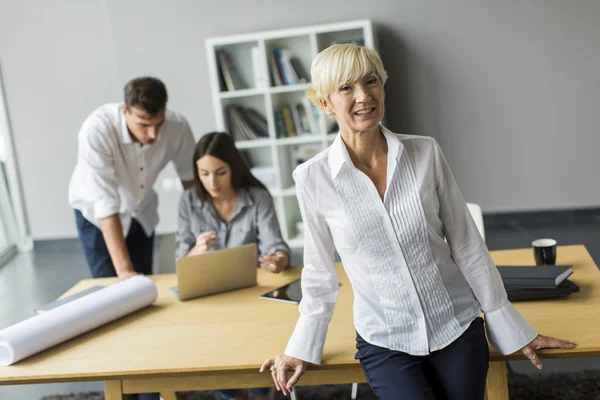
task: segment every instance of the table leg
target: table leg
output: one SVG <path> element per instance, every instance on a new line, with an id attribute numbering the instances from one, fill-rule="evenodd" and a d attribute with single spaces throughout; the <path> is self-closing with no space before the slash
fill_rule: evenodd
<path id="1" fill-rule="evenodd" d="M 122 387 L 122 380 L 111 380 L 109 381 L 105 381 L 105 400 L 123 400 L 124 398 Z"/>
<path id="2" fill-rule="evenodd" d="M 177 400 L 177 397 L 175 392 L 162 392 L 161 391 L 160 396 L 162 400 Z"/>
<path id="3" fill-rule="evenodd" d="M 485 400 L 509 400 L 507 373 L 506 366 L 506 362 L 502 361 L 498 361 L 496 362 L 491 362 L 489 367 L 486 388 L 486 393 Z"/>

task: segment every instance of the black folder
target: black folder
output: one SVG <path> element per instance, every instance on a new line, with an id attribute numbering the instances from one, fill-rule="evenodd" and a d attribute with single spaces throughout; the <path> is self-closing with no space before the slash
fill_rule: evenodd
<path id="1" fill-rule="evenodd" d="M 568 278 L 573 272 L 571 266 L 555 266 L 498 266 L 498 270 L 500 274 L 505 287 L 538 288 L 546 288 L 550 289 L 555 288 Z"/>
<path id="2" fill-rule="evenodd" d="M 560 283 L 557 287 L 548 289 L 544 288 L 539 289 L 533 288 L 506 287 L 508 298 L 511 302 L 531 300 L 537 300 L 564 297 L 580 290 L 579 286 L 572 282 L 567 280 Z"/>

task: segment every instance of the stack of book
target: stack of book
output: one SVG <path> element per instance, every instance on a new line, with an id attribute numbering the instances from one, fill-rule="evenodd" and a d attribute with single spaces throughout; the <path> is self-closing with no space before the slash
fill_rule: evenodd
<path id="1" fill-rule="evenodd" d="M 270 54 L 271 76 L 273 85 L 275 86 L 299 84 L 300 83 L 308 83 L 310 79 L 299 58 L 287 49 L 283 48 L 273 48 Z"/>
<path id="2" fill-rule="evenodd" d="M 573 273 L 571 266 L 542 265 L 544 266 L 497 266 L 510 301 L 514 301 L 542 299 L 567 296 L 574 292 L 579 291 L 579 287 L 566 279 Z"/>
<path id="3" fill-rule="evenodd" d="M 259 138 L 269 138 L 267 120 L 259 112 L 252 108 L 235 105 L 229 105 L 226 109 L 227 117 L 229 125 L 229 130 L 235 141 L 240 141 L 253 140 Z"/>
<path id="4" fill-rule="evenodd" d="M 290 137 L 314 134 L 319 134 L 319 111 L 311 103 L 309 99 L 305 97 L 299 102 L 281 105 L 274 110 L 274 121 L 278 138 Z"/>

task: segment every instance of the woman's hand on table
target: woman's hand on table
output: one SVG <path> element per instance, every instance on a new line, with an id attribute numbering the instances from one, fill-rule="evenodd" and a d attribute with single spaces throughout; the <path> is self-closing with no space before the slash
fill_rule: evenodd
<path id="1" fill-rule="evenodd" d="M 287 355 L 282 353 L 275 357 L 267 359 L 262 365 L 259 372 L 263 372 L 269 369 L 277 390 L 282 392 L 286 396 L 288 396 L 303 374 L 308 364 L 307 362 Z M 288 371 L 294 371 L 292 376 L 288 381 L 287 376 Z"/>
<path id="2" fill-rule="evenodd" d="M 549 349 L 558 348 L 571 349 L 576 347 L 576 344 L 573 342 L 568 340 L 550 337 L 539 334 L 536 338 L 526 346 L 521 349 L 522 353 L 528 358 L 535 367 L 541 370 L 542 368 L 542 363 L 540 359 L 536 353 L 537 350 L 542 349 Z"/>

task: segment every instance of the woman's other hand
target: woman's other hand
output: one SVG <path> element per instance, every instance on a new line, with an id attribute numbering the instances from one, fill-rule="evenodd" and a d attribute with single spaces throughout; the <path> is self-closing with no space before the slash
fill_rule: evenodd
<path id="1" fill-rule="evenodd" d="M 277 251 L 274 253 L 268 254 L 259 258 L 260 267 L 270 272 L 274 273 L 278 273 L 284 270 L 288 266 L 289 258 L 286 252 L 281 251 Z"/>
<path id="2" fill-rule="evenodd" d="M 531 362 L 535 367 L 541 370 L 542 368 L 542 363 L 540 359 L 536 353 L 537 350 L 542 349 L 562 348 L 569 349 L 575 348 L 576 344 L 572 341 L 561 339 L 545 336 L 539 334 L 533 341 L 523 348 L 521 350 L 523 353 Z"/>
<path id="3" fill-rule="evenodd" d="M 275 357 L 267 359 L 262 365 L 259 372 L 263 372 L 269 369 L 273 380 L 278 391 L 281 391 L 286 397 L 290 394 L 294 386 L 299 380 L 306 369 L 308 363 L 304 361 L 287 355 L 283 353 Z M 288 371 L 295 371 L 292 376 L 288 381 L 287 376 Z"/>

